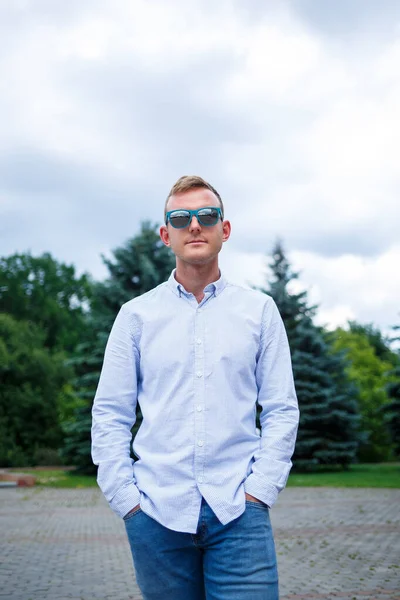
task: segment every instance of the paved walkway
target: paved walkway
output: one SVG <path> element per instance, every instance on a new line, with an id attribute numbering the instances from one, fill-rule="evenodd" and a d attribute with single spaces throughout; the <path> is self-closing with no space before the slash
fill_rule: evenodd
<path id="1" fill-rule="evenodd" d="M 132 564 L 123 522 L 114 515 L 97 489 L 67 490 L 38 488 L 0 488 L 0 599 L 15 600 L 139 600 L 141 596 L 135 584 Z M 287 488 L 271 512 L 278 554 L 282 600 L 325 599 L 358 600 L 400 600 L 400 490 Z"/>

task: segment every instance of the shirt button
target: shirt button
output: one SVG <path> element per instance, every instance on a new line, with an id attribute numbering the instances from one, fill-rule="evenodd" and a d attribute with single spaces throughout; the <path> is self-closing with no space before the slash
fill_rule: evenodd
<path id="1" fill-rule="evenodd" d="M 202 476 L 199 476 L 198 479 L 198 483 L 203 483 L 203 479 L 204 480 Z"/>
<path id="2" fill-rule="evenodd" d="M 201 345 L 202 341 L 200 338 L 197 338 L 196 343 L 199 345 Z"/>
<path id="3" fill-rule="evenodd" d="M 198 446 L 201 447 L 204 445 L 204 441 L 203 440 L 199 440 L 198 442 Z"/>
<path id="4" fill-rule="evenodd" d="M 197 405 L 196 409 L 197 409 L 198 412 L 201 412 L 202 410 L 202 406 L 201 405 Z"/>
<path id="5" fill-rule="evenodd" d="M 197 377 L 200 378 L 202 377 L 202 373 L 200 372 L 201 371 L 197 372 Z"/>

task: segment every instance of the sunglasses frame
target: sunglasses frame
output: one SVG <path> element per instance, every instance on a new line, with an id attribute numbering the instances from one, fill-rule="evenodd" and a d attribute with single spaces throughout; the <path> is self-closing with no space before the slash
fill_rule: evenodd
<path id="1" fill-rule="evenodd" d="M 211 227 L 217 224 L 219 219 L 223 220 L 222 212 L 220 207 L 212 206 L 207 206 L 195 210 L 185 209 L 177 209 L 169 211 L 166 214 L 165 222 L 166 226 L 170 221 L 172 227 L 176 229 L 182 229 L 187 227 L 191 224 L 193 216 L 195 216 L 200 224 L 205 227 Z M 201 217 L 198 216 L 198 212 L 206 209 L 212 209 L 218 211 L 218 218 L 214 224 L 205 224 L 201 221 Z M 189 220 L 187 224 L 183 226 L 179 227 L 174 226 L 170 219 L 171 214 L 178 212 L 182 212 L 184 211 L 189 213 Z"/>

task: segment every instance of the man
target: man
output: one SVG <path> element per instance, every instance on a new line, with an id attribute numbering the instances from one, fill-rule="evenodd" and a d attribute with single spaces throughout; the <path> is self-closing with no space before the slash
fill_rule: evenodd
<path id="1" fill-rule="evenodd" d="M 211 185 L 198 176 L 179 178 L 168 196 L 165 207 L 165 223 L 160 229 L 161 239 L 176 255 L 176 267 L 167 282 L 122 306 L 109 337 L 102 371 L 93 407 L 92 452 L 94 463 L 98 465 L 98 483 L 114 511 L 124 518 L 138 583 L 145 600 L 274 600 L 278 597 L 277 567 L 269 510 L 284 487 L 290 470 L 299 417 L 286 332 L 274 301 L 265 294 L 228 283 L 219 271 L 218 256 L 223 243 L 230 239 L 231 225 L 224 217 L 224 208 L 220 195 Z M 134 440 L 135 462 L 131 461 L 129 448 L 137 401 L 144 419 Z M 261 406 L 261 438 L 256 428 L 256 402 Z"/>

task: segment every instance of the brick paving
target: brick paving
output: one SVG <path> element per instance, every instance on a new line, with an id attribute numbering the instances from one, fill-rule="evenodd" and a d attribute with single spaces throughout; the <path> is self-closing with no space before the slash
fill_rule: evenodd
<path id="1" fill-rule="evenodd" d="M 98 489 L 65 490 L 35 487 L 31 488 L 0 488 L 0 600 L 139 600 L 141 596 L 135 583 L 132 562 L 123 522 L 110 510 Z M 275 535 L 279 565 L 281 600 L 400 600 L 400 490 L 364 489 L 288 488 L 281 495 L 271 514 Z"/>

